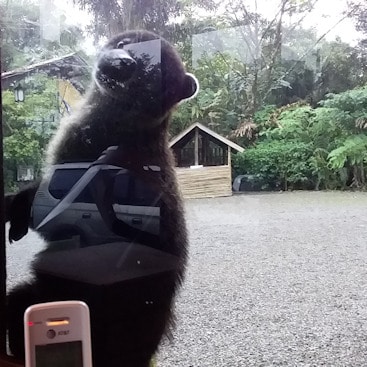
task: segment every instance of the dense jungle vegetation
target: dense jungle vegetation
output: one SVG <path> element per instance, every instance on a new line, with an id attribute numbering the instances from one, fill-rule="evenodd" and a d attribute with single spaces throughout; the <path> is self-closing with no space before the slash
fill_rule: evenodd
<path id="1" fill-rule="evenodd" d="M 60 16 L 60 37 L 56 42 L 41 38 L 39 2 L 30 0 L 14 1 L 0 0 L 0 26 L 2 33 L 2 68 L 4 72 L 76 51 L 89 62 L 85 54 L 79 52 L 85 37 L 92 38 L 95 44 L 114 33 L 130 28 L 144 28 L 157 32 L 176 45 L 189 71 L 193 72 L 200 81 L 201 89 L 196 99 L 180 105 L 173 118 L 170 135 L 175 135 L 195 122 L 199 122 L 246 148 L 244 153 L 233 156 L 234 175 L 247 173 L 261 190 L 366 188 L 367 138 L 367 24 L 365 17 L 367 6 L 359 1 L 345 2 L 346 8 L 334 26 L 351 20 L 361 35 L 358 43 L 350 44 L 337 37 L 331 40 L 327 37 L 333 27 L 320 35 L 315 28 L 307 27 L 304 20 L 316 11 L 318 0 L 281 0 L 273 17 L 265 17 L 257 8 L 257 1 L 228 0 L 220 3 L 213 0 L 156 0 L 151 2 L 130 0 L 112 1 L 74 0 L 74 5 L 83 9 L 90 15 L 91 22 L 85 28 L 66 22 L 67 14 Z M 4 162 L 7 190 L 15 189 L 18 185 L 16 173 L 18 166 L 32 166 L 38 176 L 44 148 L 62 116 L 69 112 L 61 109 L 55 79 L 45 72 L 28 76 L 22 83 L 26 93 L 25 102 L 15 102 L 12 87 L 3 91 L 4 137 Z"/>

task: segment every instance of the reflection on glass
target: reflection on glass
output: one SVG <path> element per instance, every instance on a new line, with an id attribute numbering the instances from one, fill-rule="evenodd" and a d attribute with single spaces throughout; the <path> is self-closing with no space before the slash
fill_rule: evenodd
<path id="1" fill-rule="evenodd" d="M 7 192 L 15 192 L 27 182 L 41 177 L 45 149 L 61 118 L 74 113 L 88 86 L 90 71 L 97 67 L 87 60 L 107 39 L 124 29 L 148 29 L 164 35 L 178 50 L 188 70 L 198 77 L 201 87 L 198 97 L 175 109 L 169 129 L 181 191 L 186 198 L 211 197 L 204 200 L 186 201 L 191 233 L 191 266 L 186 296 L 178 304 L 182 343 L 162 347 L 160 365 L 196 364 L 199 359 L 210 365 L 268 364 L 292 362 L 307 355 L 316 366 L 325 358 L 331 365 L 354 363 L 349 356 L 337 354 L 341 345 L 353 345 L 357 351 L 363 349 L 362 338 L 351 339 L 338 325 L 346 325 L 345 320 L 363 324 L 363 313 L 354 312 L 365 300 L 363 289 L 363 266 L 356 267 L 364 250 L 358 246 L 364 236 L 364 196 L 358 194 L 298 193 L 297 190 L 360 190 L 366 187 L 366 14 L 366 5 L 359 0 L 277 1 L 194 1 L 185 3 L 172 1 L 77 1 L 73 4 L 55 0 L 32 3 L 0 0 L 0 25 L 3 32 L 4 169 Z M 185 249 L 173 253 L 171 243 L 161 245 L 168 227 L 173 240 L 184 232 L 172 220 L 167 203 L 175 200 L 176 194 L 161 198 L 162 190 L 156 186 L 170 174 L 160 162 L 145 159 L 137 168 L 123 162 L 96 162 L 105 149 L 119 144 L 117 134 L 111 134 L 111 143 L 105 146 L 88 145 L 86 123 L 84 146 L 76 145 L 73 152 L 65 141 L 65 151 L 39 186 L 32 205 L 16 212 L 25 214 L 25 222 L 42 234 L 45 242 L 33 231 L 17 243 L 8 246 L 8 282 L 12 287 L 24 278 L 30 279 L 26 262 L 47 243 L 50 247 L 33 265 L 46 277 L 66 280 L 71 296 L 88 298 L 97 311 L 96 323 L 108 325 L 109 335 L 97 334 L 95 344 L 120 340 L 122 348 L 132 345 L 133 354 L 139 356 L 150 336 L 135 330 L 137 319 L 141 330 L 162 333 L 163 327 L 154 321 L 170 313 L 174 280 L 168 278 L 182 263 L 176 259 Z M 152 40 L 144 42 L 128 42 L 122 47 L 136 62 L 118 81 L 101 73 L 100 84 L 124 96 L 124 110 L 132 114 L 118 117 L 131 130 L 136 129 L 134 107 L 145 113 L 136 118 L 144 129 L 150 122 L 145 116 L 159 116 L 165 111 L 163 89 L 165 72 L 161 41 Z M 325 345 L 324 334 L 330 342 L 317 357 L 310 353 L 305 342 L 312 335 L 316 345 Z M 135 147 L 126 154 L 136 157 L 136 147 L 146 146 L 146 142 L 128 137 L 125 142 Z M 309 310 L 320 311 L 318 334 L 314 332 L 314 318 L 306 318 Z M 121 355 L 106 347 L 110 365 L 119 364 Z M 97 119 L 111 121 L 111 112 L 118 103 L 117 99 Z M 25 101 L 15 104 L 14 88 L 21 84 Z M 330 307 L 336 307 L 341 321 L 337 325 L 330 315 Z M 330 324 L 338 331 L 339 346 L 333 345 Z M 212 196 L 231 195 L 232 190 L 248 194 L 216 200 Z M 102 94 L 86 108 L 94 109 L 103 99 Z M 98 137 L 110 136 L 100 123 Z M 283 310 L 289 310 L 295 319 L 282 318 Z M 319 279 L 334 286 L 323 289 Z M 250 195 L 250 191 L 267 192 L 267 195 Z M 75 53 L 81 47 L 90 55 Z M 153 179 L 146 179 L 145 166 Z M 143 279 L 144 289 L 135 286 Z M 355 275 L 351 281 L 343 283 L 351 274 Z M 103 365 L 103 356 L 98 355 L 98 362 Z M 285 332 L 280 344 L 279 331 Z M 128 317 L 135 311 L 140 317 Z M 353 271 L 342 267 L 346 262 Z M 55 289 L 65 287 L 61 281 Z M 178 79 L 168 85 L 177 86 Z"/>
<path id="2" fill-rule="evenodd" d="M 118 233 L 113 233 L 111 220 L 122 220 L 135 228 L 157 235 L 159 234 L 160 218 L 160 193 L 145 180 L 128 170 L 114 166 L 108 166 L 96 167 L 99 169 L 91 179 L 87 174 L 91 166 L 91 163 L 66 163 L 52 167 L 48 178 L 42 182 L 35 196 L 32 211 L 32 221 L 31 226 L 36 229 L 48 240 L 57 241 L 77 236 L 84 246 L 103 243 L 109 240 L 119 240 L 119 233 L 123 235 L 123 230 Z M 103 214 L 110 210 L 114 210 L 115 218 Z M 72 198 L 66 196 L 73 192 L 74 188 L 78 191 L 74 193 Z M 124 238 L 130 240 L 137 240 L 137 238 Z M 80 221 L 80 212 L 84 220 Z M 155 174 L 159 175 L 159 171 Z"/>

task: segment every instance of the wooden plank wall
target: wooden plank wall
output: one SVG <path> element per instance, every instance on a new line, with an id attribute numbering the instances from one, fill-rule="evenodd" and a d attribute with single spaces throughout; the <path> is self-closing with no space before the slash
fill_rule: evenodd
<path id="1" fill-rule="evenodd" d="M 198 198 L 203 198 L 225 196 L 232 196 L 231 167 L 226 165 L 227 166 L 213 166 L 197 168 L 184 168 L 176 167 L 176 172 L 181 192 L 185 199 Z"/>

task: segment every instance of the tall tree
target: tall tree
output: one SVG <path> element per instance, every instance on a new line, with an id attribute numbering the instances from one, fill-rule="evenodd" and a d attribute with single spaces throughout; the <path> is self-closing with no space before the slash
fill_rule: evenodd
<path id="1" fill-rule="evenodd" d="M 197 1 L 191 0 L 112 0 L 108 1 L 92 0 L 74 0 L 74 3 L 85 9 L 93 15 L 93 22 L 89 28 L 95 38 L 96 43 L 99 38 L 104 36 L 109 37 L 119 32 L 129 29 L 137 29 L 142 28 L 162 35 L 170 22 L 181 16 L 186 8 L 194 6 L 198 8 L 208 9 L 214 6 L 214 0 Z"/>
<path id="2" fill-rule="evenodd" d="M 366 2 L 359 0 L 355 0 L 351 1 L 348 1 L 348 6 L 350 10 L 350 14 L 353 18 L 356 24 L 356 28 L 363 33 L 364 33 L 365 37 L 367 37 L 367 20 L 366 16 L 367 12 L 367 6 Z"/>
<path id="3" fill-rule="evenodd" d="M 274 17 L 269 20 L 264 19 L 258 14 L 257 1 L 254 1 L 254 13 L 243 1 L 232 1 L 227 5 L 228 25 L 234 27 L 239 27 L 241 36 L 241 40 L 247 49 L 249 55 L 253 73 L 253 79 L 251 89 L 252 100 L 250 105 L 247 107 L 249 115 L 253 115 L 255 111 L 259 108 L 274 89 L 278 89 L 284 87 L 289 87 L 289 83 L 284 80 L 285 75 L 280 70 L 282 58 L 282 52 L 294 30 L 298 28 L 299 24 L 310 10 L 312 10 L 316 2 L 311 0 L 281 0 L 277 11 Z M 293 20 L 292 24 L 284 26 L 285 18 L 290 19 L 291 15 Z M 301 57 L 297 57 L 297 62 Z"/>
<path id="4" fill-rule="evenodd" d="M 363 50 L 359 47 L 353 47 L 348 44 L 343 42 L 339 39 L 334 40 L 336 41 L 324 43 L 320 49 L 321 67 L 320 74 L 316 84 L 315 93 L 316 102 L 324 98 L 327 93 L 340 93 L 359 86 L 363 86 L 367 80 L 367 72 Z"/>
<path id="5" fill-rule="evenodd" d="M 43 60 L 61 56 L 77 49 L 83 36 L 83 32 L 79 27 L 66 25 L 65 18 L 60 18 L 60 41 L 50 42 L 41 39 L 40 9 L 38 4 L 31 0 L 23 0 L 19 1 L 11 0 L 0 0 L 0 32 L 2 48 L 2 70 L 6 71 Z"/>

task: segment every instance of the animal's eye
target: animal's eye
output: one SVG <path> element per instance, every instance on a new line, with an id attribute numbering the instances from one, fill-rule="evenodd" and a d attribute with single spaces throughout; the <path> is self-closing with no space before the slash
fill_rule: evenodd
<path id="1" fill-rule="evenodd" d="M 129 38 L 126 38 L 121 41 L 117 43 L 117 48 L 122 48 L 126 45 L 132 42 L 131 41 Z"/>

